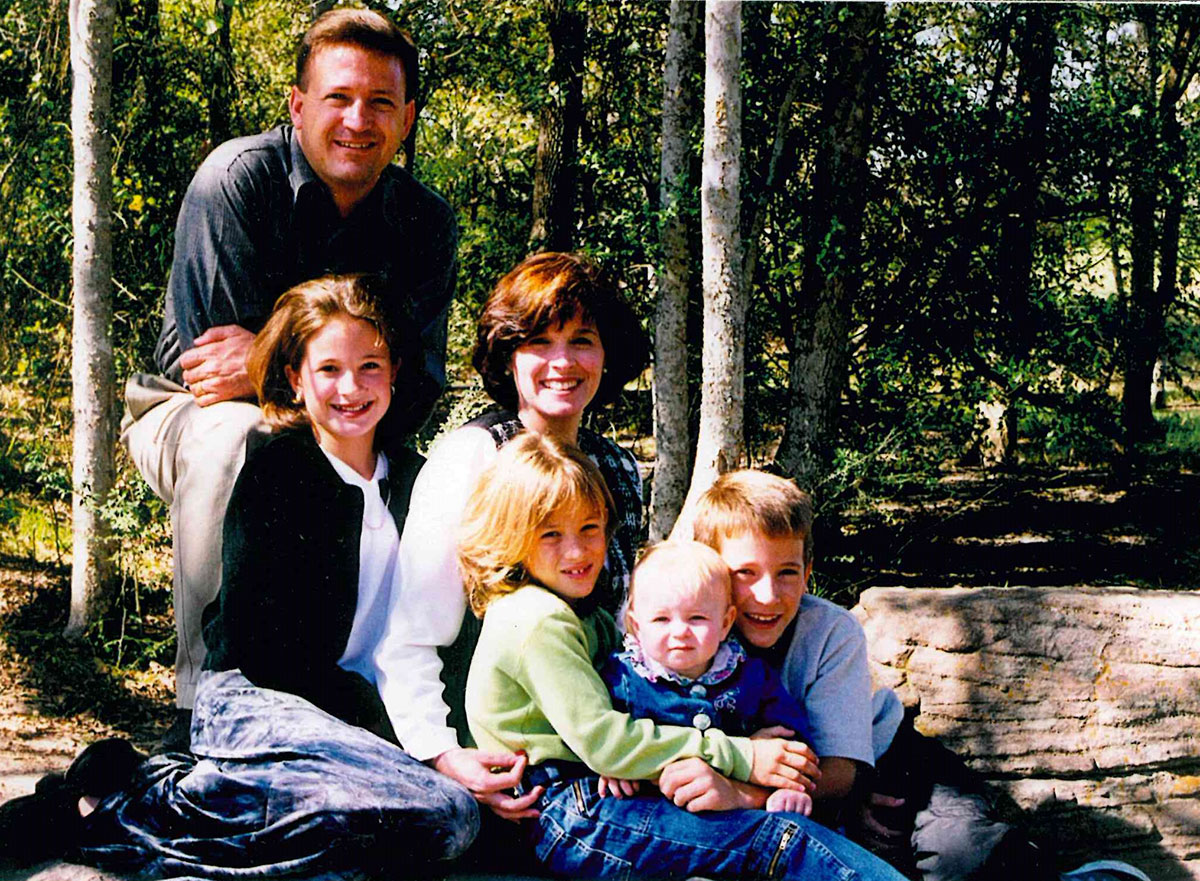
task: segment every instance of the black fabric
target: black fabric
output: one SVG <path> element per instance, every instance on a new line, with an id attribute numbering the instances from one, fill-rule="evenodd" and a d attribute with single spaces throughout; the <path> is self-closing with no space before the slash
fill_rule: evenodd
<path id="1" fill-rule="evenodd" d="M 340 216 L 329 191 L 309 165 L 289 125 L 263 133 L 226 142 L 215 149 L 197 171 L 185 195 L 176 226 L 174 254 L 162 328 L 154 356 L 159 369 L 167 378 L 183 383 L 179 359 L 201 333 L 216 325 L 235 324 L 253 332 L 260 330 L 279 295 L 296 284 L 330 273 L 368 273 L 381 276 L 388 302 L 409 304 L 425 350 L 425 362 L 406 386 L 406 394 L 389 413 L 384 432 L 400 434 L 422 423 L 444 384 L 446 322 L 457 273 L 457 228 L 454 214 L 446 202 L 398 166 L 388 165 L 370 194 L 345 219 Z"/>
<path id="2" fill-rule="evenodd" d="M 28 867 L 47 860 L 63 858 L 79 840 L 83 823 L 78 808 L 80 792 L 66 781 L 62 774 L 52 773 L 40 778 L 33 794 L 11 799 L 0 806 L 0 869 Z"/>
<path id="3" fill-rule="evenodd" d="M 306 428 L 277 435 L 247 461 L 234 488 L 224 524 L 222 590 L 205 611 L 203 633 L 208 652 L 204 669 L 217 671 L 238 669 L 255 685 L 296 694 L 344 721 L 396 740 L 377 689 L 360 675 L 337 666 L 350 634 L 357 601 L 360 539 L 364 501 L 361 489 L 343 482 Z M 413 481 L 424 459 L 408 449 L 389 452 L 390 512 L 402 533 Z"/>

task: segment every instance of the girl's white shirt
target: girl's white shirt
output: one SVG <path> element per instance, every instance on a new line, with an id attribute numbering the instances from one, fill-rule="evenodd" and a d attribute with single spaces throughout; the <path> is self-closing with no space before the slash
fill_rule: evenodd
<path id="1" fill-rule="evenodd" d="M 364 507 L 359 549 L 359 571 L 355 612 L 347 645 L 338 663 L 342 668 L 361 674 L 369 681 L 375 682 L 374 652 L 383 635 L 389 595 L 393 590 L 397 571 L 399 536 L 395 523 L 381 495 L 380 482 L 388 475 L 388 460 L 382 453 L 378 454 L 373 475 L 369 481 L 336 456 L 322 448 L 323 452 L 340 478 L 346 483 L 362 490 L 364 497 Z"/>

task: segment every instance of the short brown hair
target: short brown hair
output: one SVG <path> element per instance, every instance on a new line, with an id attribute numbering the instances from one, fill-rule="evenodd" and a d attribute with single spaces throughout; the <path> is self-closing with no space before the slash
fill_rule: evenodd
<path id="1" fill-rule="evenodd" d="M 515 410 L 518 400 L 510 365 L 515 350 L 532 336 L 552 326 L 559 326 L 577 316 L 595 324 L 604 351 L 604 371 L 593 404 L 601 406 L 616 400 L 625 384 L 642 372 L 648 360 L 648 342 L 637 318 L 596 263 L 579 254 L 545 251 L 529 257 L 500 280 L 487 301 L 479 320 L 472 362 L 490 396 L 504 407 Z"/>
<path id="2" fill-rule="evenodd" d="M 698 499 L 693 522 L 693 538 L 717 550 L 724 539 L 748 533 L 756 533 L 774 538 L 794 537 L 802 541 L 805 565 L 813 561 L 812 535 L 813 513 L 811 497 L 789 480 L 757 470 L 743 469 L 721 475 Z"/>
<path id="3" fill-rule="evenodd" d="M 306 78 L 309 61 L 321 50 L 335 45 L 352 45 L 396 59 L 401 63 L 404 76 L 406 102 L 415 101 L 418 94 L 419 80 L 418 51 L 411 36 L 382 14 L 369 9 L 339 8 L 327 12 L 318 17 L 304 34 L 297 46 L 295 62 L 295 85 L 303 92 L 306 87 Z"/>
<path id="4" fill-rule="evenodd" d="M 523 563 L 531 556 L 537 540 L 539 527 L 564 506 L 585 505 L 597 508 L 604 513 L 606 535 L 610 537 L 617 524 L 614 503 L 601 473 L 589 457 L 572 444 L 549 435 L 522 433 L 503 446 L 493 464 L 482 474 L 466 506 L 459 532 L 458 559 L 470 608 L 481 618 L 490 600 L 532 583 Z"/>
<path id="5" fill-rule="evenodd" d="M 253 342 L 247 361 L 247 370 L 263 411 L 264 420 L 275 429 L 293 428 L 308 423 L 305 406 L 297 401 L 285 368 L 299 372 L 310 339 L 338 315 L 367 321 L 376 329 L 387 347 L 393 365 L 400 365 L 403 374 L 410 375 L 421 366 L 420 344 L 409 322 L 389 322 L 382 304 L 378 277 L 363 275 L 336 276 L 330 275 L 296 285 L 279 297 L 268 320 Z"/>

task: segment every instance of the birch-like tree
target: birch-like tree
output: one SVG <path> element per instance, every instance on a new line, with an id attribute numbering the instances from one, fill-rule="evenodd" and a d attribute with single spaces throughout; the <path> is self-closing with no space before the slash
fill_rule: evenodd
<path id="1" fill-rule="evenodd" d="M 690 510 L 695 500 L 722 472 L 739 466 L 744 458 L 744 361 L 746 294 L 743 288 L 742 248 L 740 230 L 741 98 L 740 79 L 741 49 L 741 3 L 728 0 L 708 0 L 705 9 L 705 53 L 704 140 L 701 189 L 702 278 L 704 291 L 701 413 L 695 463 L 685 509 L 675 530 L 682 536 L 690 532 Z"/>
<path id="2" fill-rule="evenodd" d="M 690 458 L 687 365 L 687 308 L 691 271 L 687 216 L 683 209 L 684 195 L 689 185 L 690 139 L 695 103 L 692 72 L 695 55 L 693 49 L 703 7 L 689 0 L 672 0 L 664 66 L 662 138 L 660 177 L 660 264 L 657 276 L 657 296 L 655 318 L 654 401 L 654 435 L 656 443 L 656 459 L 650 506 L 649 535 L 652 542 L 666 537 L 682 508 L 687 493 Z"/>
<path id="3" fill-rule="evenodd" d="M 73 292 L 72 359 L 73 439 L 73 548 L 71 604 L 67 634 L 79 635 L 103 607 L 113 574 L 108 527 L 98 510 L 114 484 L 115 408 L 112 332 L 112 205 L 113 197 L 111 131 L 112 63 L 116 0 L 71 0 L 69 11 L 73 83 L 71 116 L 74 158 L 72 217 L 74 241 L 72 260 Z"/>

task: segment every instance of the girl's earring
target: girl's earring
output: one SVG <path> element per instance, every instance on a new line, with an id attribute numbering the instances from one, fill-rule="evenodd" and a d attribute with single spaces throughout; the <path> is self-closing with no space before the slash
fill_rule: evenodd
<path id="1" fill-rule="evenodd" d="M 303 393 L 301 388 L 297 387 L 294 393 L 293 400 L 295 404 L 303 404 Z"/>
<path id="2" fill-rule="evenodd" d="M 390 392 L 392 396 L 394 396 L 396 392 L 396 384 L 393 382 L 390 387 Z"/>

